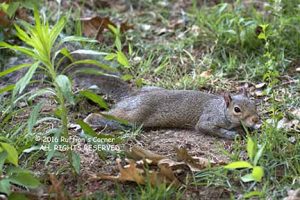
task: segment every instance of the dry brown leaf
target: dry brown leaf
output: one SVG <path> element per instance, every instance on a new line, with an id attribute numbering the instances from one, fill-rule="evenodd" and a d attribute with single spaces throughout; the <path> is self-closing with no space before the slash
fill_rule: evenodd
<path id="1" fill-rule="evenodd" d="M 108 29 L 108 25 L 111 25 L 115 27 L 117 26 L 112 22 L 110 20 L 108 17 L 102 18 L 98 16 L 94 16 L 96 17 L 82 18 L 80 20 L 82 23 L 83 30 L 83 34 L 88 37 L 96 38 L 97 40 L 101 39 L 99 37 L 104 29 Z"/>
<path id="2" fill-rule="evenodd" d="M 82 24 L 83 28 L 83 34 L 88 37 L 96 38 L 98 41 L 102 41 L 103 39 L 102 33 L 105 29 L 106 30 L 112 31 L 109 29 L 109 25 L 114 26 L 112 27 L 117 27 L 117 25 L 111 21 L 108 17 L 104 17 L 94 16 L 96 17 L 81 18 L 80 20 Z M 124 32 L 130 29 L 133 29 L 133 25 L 131 25 L 126 22 L 120 24 L 120 31 L 123 32 Z"/>
<path id="3" fill-rule="evenodd" d="M 126 181 L 130 181 L 135 182 L 139 184 L 144 184 L 148 181 L 150 181 L 151 185 L 155 185 L 164 183 L 169 184 L 176 186 L 180 186 L 182 184 L 176 176 L 178 174 L 181 178 L 183 174 L 186 178 L 191 171 L 198 171 L 211 165 L 215 165 L 215 162 L 210 162 L 204 158 L 195 157 L 191 157 L 188 153 L 186 149 L 182 148 L 176 148 L 177 156 L 180 161 L 179 162 L 154 153 L 148 150 L 146 150 L 138 146 L 133 146 L 130 152 L 126 152 L 129 156 L 135 159 L 137 161 L 126 159 L 124 160 L 130 164 L 123 167 L 122 168 L 120 159 L 117 159 L 117 163 L 119 170 L 119 174 L 115 176 L 104 174 L 99 174 L 91 179 L 102 179 L 125 182 Z M 149 164 L 155 164 L 159 167 L 154 170 L 145 169 L 145 163 Z"/>
<path id="4" fill-rule="evenodd" d="M 130 181 L 135 182 L 139 184 L 144 184 L 145 182 L 145 180 L 142 174 L 144 173 L 144 170 L 136 168 L 136 162 L 135 164 L 132 160 L 130 164 L 123 167 L 121 166 L 120 159 L 117 159 L 117 162 L 119 170 L 119 175 L 115 176 L 104 174 L 98 174 L 97 177 L 96 177 L 92 179 L 102 179 L 118 181 L 124 182 L 126 181 Z"/>
<path id="5" fill-rule="evenodd" d="M 119 175 L 115 176 L 104 174 L 99 174 L 91 179 L 95 180 L 102 179 L 122 182 L 129 181 L 135 182 L 139 184 L 145 184 L 145 180 L 149 180 L 151 184 L 151 185 L 155 185 L 164 183 L 168 184 L 172 184 L 175 186 L 179 186 L 180 184 L 179 180 L 176 177 L 173 172 L 171 168 L 163 165 L 159 166 L 159 171 L 153 171 L 149 170 L 147 175 L 143 169 L 139 169 L 132 159 L 130 164 L 123 167 L 121 166 L 119 158 L 117 161 L 119 170 Z"/>
<path id="6" fill-rule="evenodd" d="M 160 160 L 166 158 L 165 156 L 159 155 L 152 152 L 148 150 L 142 148 L 142 147 L 135 145 L 137 146 L 133 146 L 130 151 L 126 152 L 127 156 L 128 155 L 135 160 L 147 159 L 151 160 L 153 164 L 157 164 Z"/>
<path id="7" fill-rule="evenodd" d="M 172 20 L 170 20 L 168 24 L 168 28 L 172 29 L 176 29 L 180 27 L 181 26 L 185 26 L 185 21 L 182 19 L 175 19 L 177 20 L 174 19 Z"/>
<path id="8" fill-rule="evenodd" d="M 30 19 L 27 12 L 27 9 L 23 8 L 18 8 L 20 9 L 17 9 L 16 13 L 16 17 L 23 20 L 27 22 L 30 22 Z"/>
<path id="9" fill-rule="evenodd" d="M 59 180 L 58 180 L 54 174 L 49 174 L 50 182 L 51 182 L 51 186 L 49 188 L 49 194 L 55 194 L 55 195 L 54 199 L 59 200 L 69 200 L 70 198 L 69 196 L 65 194 L 63 186 L 63 179 Z"/>
<path id="10" fill-rule="evenodd" d="M 210 78 L 212 75 L 212 70 L 210 69 L 206 71 L 203 71 L 200 75 L 200 77 L 206 78 Z"/>
<path id="11" fill-rule="evenodd" d="M 158 163 L 157 165 L 159 166 L 163 165 L 167 166 L 166 165 L 172 168 L 172 169 L 185 168 L 183 167 L 187 166 L 185 162 L 178 162 L 168 158 L 164 158 L 166 159 L 161 159 Z"/>
<path id="12" fill-rule="evenodd" d="M 8 17 L 5 12 L 1 11 L 0 12 L 0 26 L 4 27 L 8 27 L 11 23 L 11 20 L 8 19 Z"/>
<path id="13" fill-rule="evenodd" d="M 161 165 L 159 165 L 159 171 L 151 171 L 147 174 L 149 174 L 149 178 L 148 178 L 151 184 L 152 185 L 167 184 L 171 184 L 176 187 L 181 185 L 180 181 L 178 180 L 173 171 L 169 166 Z"/>
<path id="14" fill-rule="evenodd" d="M 134 26 L 132 24 L 128 24 L 127 21 L 120 24 L 120 31 L 123 33 L 127 31 L 127 30 L 134 29 Z"/>
<path id="15" fill-rule="evenodd" d="M 213 165 L 217 164 L 215 162 L 211 162 L 207 159 L 205 158 L 195 157 L 195 158 L 189 155 L 186 149 L 182 148 L 175 148 L 177 155 L 178 160 L 180 161 L 184 161 L 189 167 L 191 171 L 199 171 L 212 165 Z"/>
<path id="16" fill-rule="evenodd" d="M 169 183 L 175 186 L 179 186 L 180 184 L 179 180 L 178 180 L 173 171 L 171 168 L 163 165 L 161 165 L 159 166 L 160 170 L 159 175 L 162 177 L 164 177 L 164 183 Z"/>
<path id="17" fill-rule="evenodd" d="M 144 171 L 144 170 L 136 168 L 136 165 L 134 161 L 131 161 L 130 164 L 123 167 L 122 167 L 119 158 L 117 161 L 118 167 L 120 171 L 120 181 L 133 181 L 139 184 L 143 184 L 145 183 L 144 176 L 143 178 L 142 174 Z"/>

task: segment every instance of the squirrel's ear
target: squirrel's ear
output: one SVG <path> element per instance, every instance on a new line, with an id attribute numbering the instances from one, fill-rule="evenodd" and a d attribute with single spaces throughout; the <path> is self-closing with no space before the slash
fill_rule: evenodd
<path id="1" fill-rule="evenodd" d="M 241 89 L 241 93 L 246 97 L 248 97 L 248 93 L 245 87 L 242 87 Z"/>
<path id="2" fill-rule="evenodd" d="M 230 93 L 226 92 L 223 94 L 223 95 L 227 108 L 232 100 Z"/>

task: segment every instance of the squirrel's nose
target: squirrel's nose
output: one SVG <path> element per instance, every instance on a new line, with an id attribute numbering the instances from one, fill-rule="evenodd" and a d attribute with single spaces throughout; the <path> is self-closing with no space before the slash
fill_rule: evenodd
<path id="1" fill-rule="evenodd" d="M 258 116 L 254 116 L 251 118 L 252 124 L 253 122 L 253 127 L 254 129 L 258 129 L 262 126 L 262 122 Z"/>
<path id="2" fill-rule="evenodd" d="M 255 116 L 251 118 L 251 121 L 254 123 L 252 124 L 257 124 L 259 121 L 259 117 L 257 116 Z"/>

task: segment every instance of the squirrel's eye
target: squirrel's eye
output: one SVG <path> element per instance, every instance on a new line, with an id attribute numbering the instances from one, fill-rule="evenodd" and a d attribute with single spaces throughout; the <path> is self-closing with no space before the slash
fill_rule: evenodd
<path id="1" fill-rule="evenodd" d="M 237 113 L 241 112 L 240 108 L 238 107 L 234 107 L 234 111 Z"/>

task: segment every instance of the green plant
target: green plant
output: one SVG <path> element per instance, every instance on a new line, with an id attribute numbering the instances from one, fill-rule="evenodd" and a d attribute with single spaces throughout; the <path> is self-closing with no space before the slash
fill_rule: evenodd
<path id="1" fill-rule="evenodd" d="M 115 36 L 115 41 L 114 43 L 117 49 L 118 50 L 114 53 L 111 53 L 106 56 L 105 59 L 109 61 L 115 59 L 116 59 L 118 63 L 122 65 L 123 67 L 128 68 L 130 67 L 129 61 L 128 60 L 124 53 L 122 51 L 122 46 L 120 37 L 121 37 L 120 29 L 119 27 L 115 28 L 114 26 L 110 25 L 108 25 L 109 29 L 112 31 Z"/>
<path id="2" fill-rule="evenodd" d="M 72 59 L 71 54 L 66 48 L 60 48 L 63 43 L 72 41 L 95 42 L 96 41 L 78 37 L 64 37 L 58 44 L 57 39 L 62 31 L 67 21 L 66 17 L 63 17 L 51 28 L 47 21 L 41 21 L 37 8 L 34 11 L 35 26 L 32 26 L 24 22 L 22 23 L 25 28 L 23 29 L 17 25 L 15 25 L 17 35 L 27 46 L 23 46 L 11 45 L 5 42 L 0 42 L 0 46 L 14 50 L 23 53 L 33 59 L 33 63 L 23 64 L 12 67 L 0 73 L 0 77 L 24 68 L 29 68 L 26 74 L 14 85 L 7 86 L 6 88 L 2 89 L 2 92 L 12 90 L 11 106 L 2 114 L 4 115 L 11 111 L 17 102 L 23 99 L 31 100 L 38 96 L 47 94 L 54 97 L 58 103 L 58 105 L 53 117 L 44 119 L 45 120 L 59 121 L 60 125 L 59 128 L 54 128 L 47 131 L 47 133 L 51 135 L 52 140 L 46 163 L 53 157 L 55 150 L 52 148 L 59 143 L 64 144 L 67 150 L 70 163 L 77 174 L 79 171 L 79 156 L 69 148 L 68 121 L 68 111 L 67 104 L 74 104 L 74 96 L 72 92 L 72 87 L 70 79 L 65 75 L 59 73 L 59 67 L 65 57 Z M 30 83 L 33 76 L 37 71 L 50 78 L 49 82 L 50 86 L 36 91 L 30 91 L 22 94 L 26 87 Z M 38 114 L 42 107 L 43 103 L 39 103 L 33 110 L 31 117 L 28 122 L 28 131 L 29 135 L 32 135 L 32 131 L 37 122 Z M 107 70 L 115 70 L 115 69 L 93 60 L 80 60 L 74 62 L 67 66 L 66 66 L 64 70 L 69 69 L 77 64 L 92 64 L 106 69 Z M 58 56 L 60 53 L 64 56 L 59 59 Z M 61 141 L 62 137 L 64 137 L 66 142 Z"/>
<path id="3" fill-rule="evenodd" d="M 250 136 L 248 136 L 247 139 L 247 153 L 249 160 L 250 161 L 238 161 L 232 162 L 223 167 L 226 169 L 234 170 L 239 169 L 246 169 L 251 170 L 251 173 L 249 173 L 241 177 L 242 182 L 253 182 L 251 181 L 257 182 L 261 182 L 262 179 L 264 175 L 264 171 L 262 167 L 258 166 L 258 162 L 262 155 L 265 147 L 265 145 L 260 146 L 254 142 Z"/>
<path id="4" fill-rule="evenodd" d="M 18 153 L 15 148 L 15 147 L 10 144 L 5 137 L 0 137 L 0 178 L 0 193 L 5 194 L 8 196 L 13 194 L 13 193 L 11 189 L 12 184 L 18 185 L 27 188 L 36 188 L 41 185 L 40 184 L 39 180 L 35 178 L 31 172 L 27 170 L 19 168 L 18 165 Z M 5 169 L 4 166 L 6 162 L 7 167 Z"/>
<path id="5" fill-rule="evenodd" d="M 299 44 L 300 31 L 295 24 L 299 19 L 299 2 L 295 1 L 268 1 L 264 7 L 257 9 L 255 3 L 247 3 L 243 1 L 236 1 L 233 3 L 221 3 L 210 7 L 206 6 L 197 7 L 197 2 L 194 1 L 192 10 L 195 15 L 196 20 L 196 24 L 202 30 L 194 40 L 197 43 L 208 52 L 212 54 L 214 61 L 210 67 L 217 71 L 223 71 L 230 76 L 234 75 L 237 69 L 245 70 L 244 76 L 239 78 L 254 79 L 256 80 L 261 79 L 268 70 L 272 70 L 284 73 L 289 66 L 291 60 L 299 59 L 299 48 L 296 48 Z"/>

